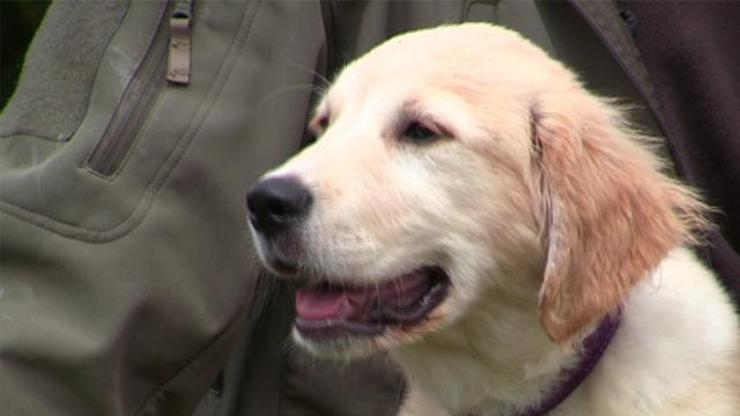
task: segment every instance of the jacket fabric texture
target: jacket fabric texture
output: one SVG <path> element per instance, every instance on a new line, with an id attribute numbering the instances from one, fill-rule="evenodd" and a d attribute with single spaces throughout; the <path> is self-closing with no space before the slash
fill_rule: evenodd
<path id="1" fill-rule="evenodd" d="M 638 106 L 634 121 L 651 134 L 667 134 L 670 152 L 678 161 L 677 172 L 707 193 L 709 202 L 727 211 L 706 253 L 729 287 L 740 293 L 737 225 L 738 217 L 737 184 L 738 117 L 731 111 L 738 98 L 738 65 L 730 58 L 732 19 L 695 9 L 701 37 L 717 49 L 696 47 L 684 60 L 686 72 L 675 72 L 675 58 L 686 51 L 658 48 L 680 31 L 682 19 L 661 26 L 662 12 L 644 2 L 540 2 L 524 0 L 322 1 L 111 0 L 103 2 L 53 2 L 29 50 L 16 92 L 0 117 L 0 416 L 161 415 L 230 416 L 256 415 L 379 416 L 395 414 L 404 394 L 403 378 L 387 357 L 377 356 L 348 365 L 317 361 L 288 341 L 293 313 L 291 289 L 261 272 L 248 234 L 244 195 L 260 174 L 299 150 L 315 89 L 349 61 L 396 33 L 447 23 L 486 21 L 514 28 L 577 71 L 591 90 Z M 190 81 L 186 84 L 167 82 L 171 21 L 182 10 L 189 10 Z"/>
<path id="2" fill-rule="evenodd" d="M 713 219 L 719 228 L 709 236 L 709 244 L 704 249 L 705 257 L 720 276 L 736 300 L 740 300 L 740 191 L 740 128 L 740 57 L 737 42 L 740 37 L 740 8 L 730 2 L 647 2 L 630 0 L 619 4 L 634 20 L 634 40 L 650 73 L 655 92 L 657 110 L 672 149 L 672 154 L 679 174 L 696 187 L 719 212 Z"/>

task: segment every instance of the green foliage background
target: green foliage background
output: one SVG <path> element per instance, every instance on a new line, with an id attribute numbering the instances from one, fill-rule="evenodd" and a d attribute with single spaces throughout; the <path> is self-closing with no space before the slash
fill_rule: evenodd
<path id="1" fill-rule="evenodd" d="M 23 59 L 27 48 L 50 3 L 50 0 L 0 0 L 0 110 L 4 107 L 14 90 L 17 83 L 17 79 L 22 67 Z M 84 1 L 82 0 L 65 0 L 69 1 Z"/>

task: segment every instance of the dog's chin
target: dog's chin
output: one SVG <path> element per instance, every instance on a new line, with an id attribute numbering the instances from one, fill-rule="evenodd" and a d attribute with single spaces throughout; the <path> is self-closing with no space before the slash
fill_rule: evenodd
<path id="1" fill-rule="evenodd" d="M 308 337 L 303 336 L 295 326 L 293 329 L 293 337 L 297 345 L 303 348 L 313 355 L 321 358 L 344 361 L 349 359 L 365 357 L 377 352 L 389 350 L 396 345 L 391 343 L 379 336 L 371 337 L 361 336 L 363 337 L 349 336 L 328 340 L 318 340 Z"/>
<path id="2" fill-rule="evenodd" d="M 377 352 L 390 350 L 397 346 L 417 341 L 426 334 L 437 330 L 445 319 L 445 306 L 450 290 L 450 279 L 439 266 L 423 266 L 399 276 L 365 286 L 351 285 L 347 283 L 324 282 L 299 289 L 296 295 L 296 307 L 297 315 L 293 332 L 296 342 L 317 356 L 343 359 L 368 355 Z"/>
<path id="3" fill-rule="evenodd" d="M 437 332 L 440 328 L 444 319 L 442 315 L 434 313 L 435 316 L 430 316 L 428 322 L 415 328 L 386 328 L 384 333 L 372 336 L 362 335 L 350 335 L 328 339 L 319 340 L 304 336 L 294 325 L 293 332 L 293 338 L 296 344 L 303 348 L 316 357 L 342 361 L 369 356 L 373 354 L 390 351 L 401 346 L 415 343 L 423 339 L 425 335 Z"/>

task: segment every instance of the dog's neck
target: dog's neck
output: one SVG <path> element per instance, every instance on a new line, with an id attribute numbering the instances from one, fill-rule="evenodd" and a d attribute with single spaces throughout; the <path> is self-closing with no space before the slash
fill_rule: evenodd
<path id="1" fill-rule="evenodd" d="M 536 304 L 512 298 L 507 294 L 508 301 L 497 302 L 489 297 L 486 302 L 473 307 L 467 317 L 451 327 L 420 342 L 398 350 L 393 355 L 405 370 L 413 388 L 419 386 L 454 414 L 497 416 L 535 416 L 544 414 L 566 399 L 586 377 L 604 352 L 619 324 L 619 315 L 611 315 L 587 330 L 573 343 L 574 347 L 562 347 L 549 340 L 540 326 Z"/>
<path id="2" fill-rule="evenodd" d="M 598 327 L 583 340 L 578 363 L 575 367 L 561 370 L 560 375 L 560 380 L 545 398 L 516 414 L 516 416 L 541 416 L 546 414 L 563 402 L 586 378 L 600 360 L 615 334 L 621 320 L 621 310 L 616 311 L 604 317 Z"/>

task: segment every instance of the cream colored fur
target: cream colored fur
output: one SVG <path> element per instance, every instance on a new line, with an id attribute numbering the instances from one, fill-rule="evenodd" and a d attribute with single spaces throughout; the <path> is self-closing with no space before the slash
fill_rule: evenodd
<path id="1" fill-rule="evenodd" d="M 740 408 L 738 384 L 737 324 L 731 306 L 711 275 L 686 249 L 676 249 L 669 255 L 650 279 L 638 285 L 625 303 L 623 321 L 614 339 L 594 371 L 569 398 L 552 412 L 551 416 L 664 416 L 737 415 Z M 535 330 L 537 321 L 536 312 L 503 310 L 496 305 L 496 297 L 476 306 L 473 318 L 430 337 L 423 342 L 401 348 L 393 353 L 412 380 L 412 384 L 444 404 L 452 415 L 513 415 L 502 403 L 534 403 L 542 385 L 549 383 L 567 354 Z M 404 414 L 427 415 L 427 411 L 414 411 L 415 403 L 408 403 Z M 510 320 L 509 324 L 500 324 L 500 320 Z"/>
<path id="2" fill-rule="evenodd" d="M 660 173 L 660 163 L 637 134 L 627 128 L 617 108 L 587 92 L 572 73 L 514 32 L 485 24 L 469 24 L 416 32 L 392 39 L 346 67 L 318 107 L 312 127 L 321 139 L 267 176 L 296 175 L 314 194 L 315 203 L 300 234 L 285 249 L 308 278 L 358 283 L 381 282 L 423 265 L 439 265 L 451 276 L 449 297 L 421 324 L 405 330 L 391 329 L 381 336 L 334 344 L 314 342 L 296 335 L 298 342 L 318 355 L 346 357 L 388 349 L 407 374 L 411 389 L 402 415 L 457 415 L 506 416 L 535 403 L 550 389 L 562 368 L 573 363 L 581 341 L 606 313 L 623 305 L 622 324 L 595 370 L 551 416 L 740 416 L 740 334 L 734 309 L 712 275 L 684 246 L 695 241 L 695 232 L 703 227 L 702 205 L 687 188 Z M 430 143 L 416 143 L 402 136 L 407 117 L 421 122 L 441 136 Z M 261 242 L 260 252 L 272 249 Z"/>

